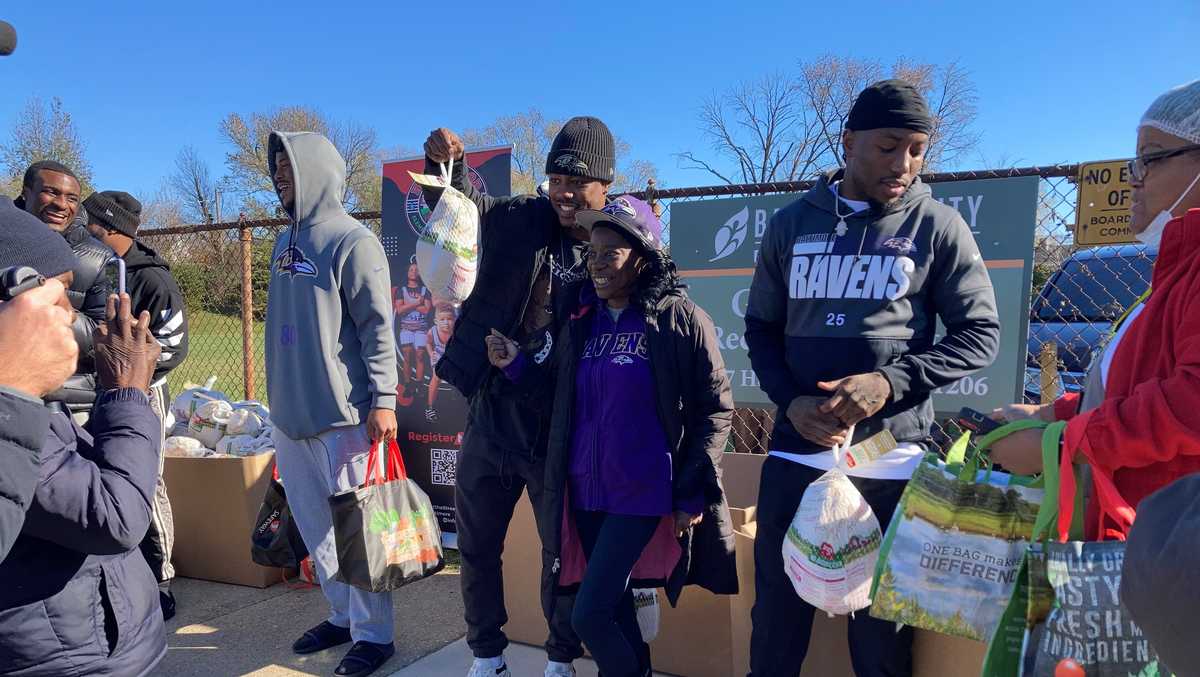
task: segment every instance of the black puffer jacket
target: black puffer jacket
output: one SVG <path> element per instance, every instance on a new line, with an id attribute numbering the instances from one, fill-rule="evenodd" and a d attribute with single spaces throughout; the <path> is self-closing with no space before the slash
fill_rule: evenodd
<path id="1" fill-rule="evenodd" d="M 654 314 L 646 317 L 646 343 L 656 387 L 658 417 L 672 452 L 674 496 L 704 496 L 703 522 L 680 537 L 682 556 L 667 581 L 637 581 L 638 587 L 664 585 L 670 602 L 675 605 L 684 585 L 697 584 L 717 594 L 734 594 L 738 591 L 732 527 L 720 475 L 720 467 L 731 426 L 734 407 L 730 385 L 710 317 L 679 289 L 664 297 Z M 587 301 L 595 296 L 589 282 L 583 292 L 585 303 L 560 332 L 546 370 L 552 373 L 554 410 L 550 429 L 545 490 L 540 523 L 550 525 L 542 538 L 545 562 L 543 586 L 557 587 L 561 559 L 562 525 L 566 494 L 577 369 L 581 350 L 591 333 L 598 306 Z"/>
<path id="2" fill-rule="evenodd" d="M 97 324 L 104 321 L 108 296 L 114 292 L 104 267 L 115 255 L 113 250 L 89 234 L 82 222 L 86 217 L 82 212 L 62 234 L 76 255 L 73 283 L 68 291 L 70 302 L 77 311 L 74 326 L 75 337 L 80 349 L 79 365 L 76 372 L 60 390 L 48 396 L 47 401 L 62 402 L 73 411 L 89 411 L 97 393 L 95 373 L 93 335 Z"/>

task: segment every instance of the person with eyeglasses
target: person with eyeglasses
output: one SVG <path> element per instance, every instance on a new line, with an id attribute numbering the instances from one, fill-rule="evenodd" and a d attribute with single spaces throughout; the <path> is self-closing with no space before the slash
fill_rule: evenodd
<path id="1" fill-rule="evenodd" d="M 1035 418 L 1068 421 L 1060 442 L 1060 461 L 1065 472 L 1076 462 L 1089 464 L 1093 473 L 1110 477 L 1121 497 L 1135 508 L 1144 498 L 1182 477 L 1200 471 L 1200 151 L 1200 79 L 1167 91 L 1149 107 L 1138 126 L 1137 155 L 1129 164 L 1133 198 L 1130 225 L 1138 240 L 1157 253 L 1150 294 L 1128 312 L 1094 361 L 1082 394 L 1068 394 L 1053 403 L 1042 405 L 1010 405 L 994 412 L 999 419 Z M 1041 430 L 1017 432 L 992 446 L 992 459 L 1015 473 L 1032 473 L 1042 471 Z M 1086 533 L 1088 540 L 1124 539 L 1127 530 L 1102 512 L 1094 500 L 1087 510 Z"/>

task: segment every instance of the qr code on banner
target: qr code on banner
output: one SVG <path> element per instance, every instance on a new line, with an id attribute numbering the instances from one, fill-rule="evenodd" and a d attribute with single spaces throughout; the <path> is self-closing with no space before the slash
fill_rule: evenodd
<path id="1" fill-rule="evenodd" d="M 457 450 L 451 449 L 431 449 L 431 480 L 434 485 L 455 486 L 456 482 L 456 470 Z"/>

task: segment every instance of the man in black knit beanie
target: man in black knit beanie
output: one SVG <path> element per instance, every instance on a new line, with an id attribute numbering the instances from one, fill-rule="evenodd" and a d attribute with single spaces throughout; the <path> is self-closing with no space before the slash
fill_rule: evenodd
<path id="1" fill-rule="evenodd" d="M 508 641 L 501 628 L 507 622 L 500 558 L 508 525 L 523 490 L 528 492 L 540 529 L 553 522 L 537 510 L 543 491 L 550 404 L 529 402 L 489 363 L 484 338 L 492 328 L 509 333 L 539 354 L 536 346 L 545 345 L 566 319 L 587 275 L 584 255 L 587 233 L 574 222 L 577 210 L 604 208 L 615 173 L 615 142 L 606 124 L 594 117 L 575 117 L 568 121 L 554 139 L 544 167 L 548 178 L 546 195 L 495 198 L 479 194 L 467 178 L 463 144 L 457 135 L 446 129 L 433 130 L 425 144 L 427 173 L 436 173 L 438 163 L 454 162 L 452 185 L 477 203 L 481 225 L 481 260 L 474 292 L 464 303 L 452 337 L 435 372 L 470 400 L 470 411 L 457 467 L 456 490 L 457 537 L 462 559 L 462 584 L 469 643 L 475 658 L 468 677 L 510 677 L 503 654 Z M 571 627 L 572 597 L 543 593 L 543 609 L 549 625 L 547 677 L 575 674 L 571 663 L 582 654 L 581 644 Z M 431 209 L 440 197 L 439 189 L 425 188 L 425 198 Z M 555 563 L 542 561 L 547 573 Z"/>
<path id="2" fill-rule="evenodd" d="M 127 286 L 135 315 L 145 311 L 150 314 L 152 332 L 161 349 L 150 393 L 151 405 L 160 419 L 160 447 L 167 436 L 166 421 L 171 400 L 166 375 L 186 359 L 188 348 L 188 322 L 183 296 L 166 262 L 152 249 L 137 238 L 142 207 L 140 202 L 127 192 L 105 191 L 91 194 L 83 203 L 87 215 L 88 231 L 125 261 L 127 272 Z M 152 503 L 151 526 L 140 546 L 158 582 L 164 619 L 168 620 L 176 614 L 176 601 L 169 588 L 175 573 L 171 561 L 174 538 L 173 513 L 163 478 L 164 456 L 160 449 L 158 470 L 159 478 Z"/>

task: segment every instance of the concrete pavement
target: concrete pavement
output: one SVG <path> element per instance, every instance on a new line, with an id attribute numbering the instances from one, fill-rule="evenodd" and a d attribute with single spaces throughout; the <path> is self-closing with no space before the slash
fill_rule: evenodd
<path id="1" fill-rule="evenodd" d="M 295 589 L 283 583 L 263 590 L 181 578 L 171 587 L 178 600 L 178 615 L 167 624 L 168 654 L 153 674 L 157 677 L 218 677 L 248 675 L 267 677 L 307 675 L 331 675 L 350 644 L 309 656 L 296 656 L 289 647 L 306 630 L 327 618 L 328 608 L 318 588 Z M 459 580 L 456 570 L 408 585 L 393 594 L 396 623 L 396 656 L 377 674 L 386 675 L 444 647 L 465 635 Z M 461 666 L 454 674 L 466 674 Z"/>

